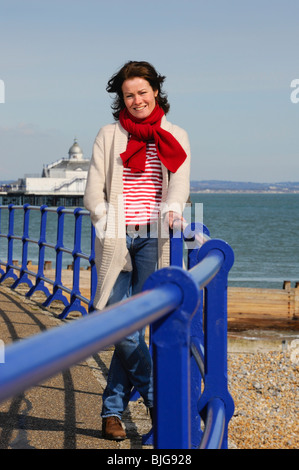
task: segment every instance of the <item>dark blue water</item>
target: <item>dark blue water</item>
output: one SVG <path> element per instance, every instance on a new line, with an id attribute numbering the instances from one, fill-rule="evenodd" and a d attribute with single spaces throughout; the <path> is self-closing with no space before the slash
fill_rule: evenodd
<path id="1" fill-rule="evenodd" d="M 281 288 L 284 280 L 290 280 L 294 286 L 295 281 L 299 281 L 299 194 L 192 194 L 192 203 L 203 203 L 203 222 L 209 229 L 212 238 L 220 238 L 228 242 L 234 250 L 235 262 L 229 277 L 229 286 L 252 287 Z"/>
<path id="2" fill-rule="evenodd" d="M 209 228 L 211 237 L 223 239 L 230 244 L 234 251 L 235 257 L 235 262 L 229 277 L 229 286 L 252 287 L 281 288 L 285 280 L 291 281 L 293 286 L 299 279 L 299 194 L 191 194 L 192 204 L 202 204 L 204 224 Z M 64 246 L 73 248 L 74 234 L 74 216 L 66 214 L 65 221 Z M 56 244 L 57 228 L 57 213 L 48 213 L 48 219 L 46 239 L 51 243 Z M 82 232 L 82 245 L 81 250 L 85 253 L 90 254 L 90 222 L 89 217 L 83 217 Z M 32 211 L 30 223 L 29 237 L 38 240 L 39 234 L 40 215 L 39 211 Z M 22 236 L 23 224 L 23 210 L 15 210 L 15 235 Z M 38 246 L 30 243 L 28 258 L 36 264 L 38 259 Z M 6 261 L 7 253 L 7 240 L 0 237 L 0 258 Z M 22 246 L 21 241 L 14 240 L 14 259 L 21 260 Z M 0 233 L 8 233 L 7 214 L 3 210 L 0 226 Z M 45 259 L 55 262 L 56 251 L 47 247 Z M 63 267 L 72 263 L 72 255 L 63 254 Z M 87 266 L 89 261 L 81 260 L 82 266 Z"/>

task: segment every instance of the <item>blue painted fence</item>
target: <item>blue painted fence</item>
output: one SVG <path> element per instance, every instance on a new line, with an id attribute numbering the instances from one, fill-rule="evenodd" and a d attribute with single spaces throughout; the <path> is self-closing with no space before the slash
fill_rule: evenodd
<path id="1" fill-rule="evenodd" d="M 72 209 L 9 205 L 0 207 L 0 218 L 6 210 L 8 217 L 8 230 L 6 234 L 2 233 L 0 220 L 0 245 L 7 242 L 7 260 L 0 260 L 0 283 L 11 276 L 13 290 L 21 283 L 29 284 L 28 297 L 38 290 L 43 291 L 47 297 L 45 304 L 49 305 L 54 299 L 62 300 L 65 305 L 62 318 L 73 310 L 82 312 L 82 318 L 32 337 L 7 346 L 5 352 L 5 363 L 1 364 L 0 389 L 0 401 L 11 397 L 115 343 L 125 336 L 146 325 L 151 324 L 151 348 L 154 366 L 155 400 L 155 423 L 153 431 L 153 445 L 158 449 L 227 448 L 228 424 L 233 414 L 234 406 L 227 384 L 227 277 L 233 263 L 233 252 L 230 246 L 222 240 L 210 239 L 199 249 L 192 240 L 195 232 L 202 229 L 199 224 L 191 224 L 183 233 L 188 252 L 187 269 L 183 269 L 183 237 L 176 233 L 171 238 L 171 266 L 155 272 L 147 281 L 141 294 L 104 310 L 90 314 L 96 283 L 96 275 L 94 263 L 94 231 L 91 225 L 90 254 L 81 252 L 81 228 L 82 218 L 90 215 L 84 209 Z M 79 275 L 81 258 L 89 261 L 91 268 L 91 300 L 81 296 Z M 73 289 L 66 288 L 61 282 L 62 256 L 64 252 L 73 255 Z M 56 271 L 55 282 L 47 279 L 44 272 L 44 247 L 55 249 L 56 255 Z M 71 212 L 74 216 L 74 245 L 72 249 L 63 246 L 64 214 Z M 54 246 L 46 241 L 47 215 L 48 211 L 55 211 L 58 217 L 57 232 L 57 242 Z M 28 230 L 30 213 L 33 209 L 41 212 L 40 234 L 37 240 L 30 239 Z M 36 274 L 27 269 L 28 243 L 38 244 L 39 249 L 38 270 Z M 23 233 L 21 237 L 14 235 L 14 214 L 16 210 L 24 210 Z M 13 264 L 14 240 L 20 238 L 22 242 L 22 261 L 20 268 Z M 28 275 L 35 275 L 35 285 L 29 280 Z M 51 294 L 45 284 L 53 284 Z M 144 442 L 150 443 L 151 436 L 145 436 Z M 64 292 L 70 293 L 70 301 L 65 297 Z"/>
<path id="2" fill-rule="evenodd" d="M 97 279 L 94 257 L 94 249 L 95 231 L 90 223 L 90 254 L 81 251 L 82 231 L 82 217 L 89 217 L 89 212 L 80 208 L 72 209 L 67 209 L 63 207 L 51 208 L 44 206 L 39 207 L 30 205 L 18 206 L 12 204 L 8 206 L 0 206 L 0 250 L 1 248 L 1 238 L 7 239 L 7 258 L 5 262 L 0 257 L 0 283 L 9 278 L 14 280 L 12 287 L 14 289 L 23 283 L 27 284 L 30 288 L 25 296 L 30 297 L 39 290 L 48 297 L 43 305 L 48 306 L 55 300 L 63 301 L 65 308 L 59 317 L 64 318 L 72 311 L 79 311 L 84 315 L 91 310 L 96 287 Z M 89 299 L 81 295 L 80 288 L 80 272 L 81 260 L 88 260 L 91 271 L 91 294 Z M 73 260 L 73 276 L 72 289 L 64 285 L 62 281 L 63 259 L 64 254 L 71 255 Z M 74 242 L 73 247 L 64 246 L 65 220 L 65 215 L 74 215 Z M 51 249 L 55 251 L 55 281 L 49 279 L 45 274 L 45 249 Z M 57 213 L 57 232 L 56 243 L 50 243 L 47 239 L 48 213 Z M 27 266 L 28 262 L 28 249 L 30 244 L 38 245 L 38 264 L 37 273 L 29 270 Z M 40 212 L 40 231 L 37 238 L 29 238 L 30 215 L 36 211 Z M 22 235 L 15 235 L 15 212 L 24 210 L 23 229 Z M 22 255 L 21 266 L 15 266 L 14 261 L 14 243 L 16 239 L 22 242 Z M 1 219 L 8 210 L 8 233 L 2 233 L 1 226 Z M 36 280 L 34 286 L 29 276 L 33 276 Z M 53 285 L 52 293 L 49 292 L 48 284 Z M 66 298 L 65 293 L 70 294 L 70 301 Z M 15 272 L 19 270 L 19 276 Z M 5 271 L 1 267 L 5 267 Z"/>

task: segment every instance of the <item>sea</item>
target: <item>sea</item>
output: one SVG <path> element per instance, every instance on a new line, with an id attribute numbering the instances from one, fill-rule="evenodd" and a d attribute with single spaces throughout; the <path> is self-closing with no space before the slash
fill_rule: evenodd
<path id="1" fill-rule="evenodd" d="M 233 248 L 235 261 L 229 275 L 229 286 L 277 289 L 282 289 L 284 281 L 290 281 L 293 288 L 299 280 L 299 194 L 295 193 L 290 194 L 256 193 L 198 193 L 190 195 L 193 204 L 202 203 L 203 222 L 209 230 L 211 238 L 218 238 L 227 242 Z"/>
<path id="2" fill-rule="evenodd" d="M 299 194 L 247 193 L 191 193 L 192 209 L 198 206 L 201 220 L 209 230 L 211 238 L 217 238 L 225 241 L 233 248 L 235 261 L 229 275 L 229 286 L 268 288 L 269 289 L 282 289 L 284 281 L 290 281 L 293 288 L 299 280 Z M 83 217 L 81 249 L 83 253 L 90 254 L 90 224 L 89 217 Z M 49 243 L 56 244 L 57 224 L 57 213 L 48 213 L 48 219 L 46 239 Z M 73 216 L 66 215 L 64 238 L 63 242 L 65 247 L 73 247 L 74 233 Z M 39 236 L 40 211 L 33 211 L 30 216 L 29 237 L 36 240 Z M 23 211 L 15 211 L 15 234 L 21 236 L 23 224 Z M 35 264 L 38 259 L 38 245 L 30 243 L 28 257 Z M 2 261 L 7 259 L 7 239 L 0 236 L 0 257 Z M 0 234 L 6 234 L 8 229 L 7 214 L 2 210 L 0 225 Z M 14 239 L 14 259 L 21 260 L 22 248 L 22 241 Z M 55 250 L 46 247 L 45 260 L 55 261 Z M 72 263 L 72 256 L 64 253 L 63 262 L 64 267 Z M 88 265 L 88 259 L 80 261 L 83 267 Z"/>

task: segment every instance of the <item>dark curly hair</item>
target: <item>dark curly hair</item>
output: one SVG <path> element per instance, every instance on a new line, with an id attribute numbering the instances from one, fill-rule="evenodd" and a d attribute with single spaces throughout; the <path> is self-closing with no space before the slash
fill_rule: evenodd
<path id="1" fill-rule="evenodd" d="M 166 77 L 159 74 L 151 64 L 145 61 L 130 61 L 125 63 L 119 71 L 112 76 L 108 83 L 106 88 L 107 92 L 116 94 L 115 98 L 111 106 L 115 120 L 118 120 L 120 111 L 125 108 L 125 105 L 123 97 L 122 88 L 123 82 L 128 79 L 139 77 L 143 78 L 148 81 L 154 91 L 158 90 L 158 94 L 156 98 L 157 102 L 163 110 L 166 115 L 170 108 L 166 93 L 162 92 L 162 85 Z"/>

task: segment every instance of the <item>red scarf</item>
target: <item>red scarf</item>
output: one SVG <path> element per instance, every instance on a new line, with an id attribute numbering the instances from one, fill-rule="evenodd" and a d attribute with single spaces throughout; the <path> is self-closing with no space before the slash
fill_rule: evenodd
<path id="1" fill-rule="evenodd" d="M 157 152 L 161 162 L 165 165 L 165 167 L 173 173 L 175 173 L 185 160 L 187 156 L 185 151 L 172 134 L 160 127 L 161 122 L 164 112 L 158 104 L 146 119 L 139 119 L 132 116 L 126 108 L 121 111 L 119 117 L 120 123 L 125 130 L 131 135 L 126 151 L 120 155 L 123 161 L 124 167 L 131 168 L 131 172 L 145 172 L 146 150 L 146 142 L 149 140 L 154 140 L 156 145 Z"/>

